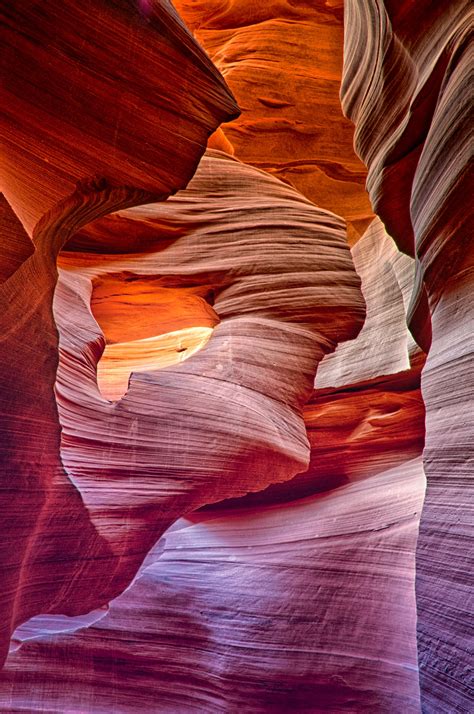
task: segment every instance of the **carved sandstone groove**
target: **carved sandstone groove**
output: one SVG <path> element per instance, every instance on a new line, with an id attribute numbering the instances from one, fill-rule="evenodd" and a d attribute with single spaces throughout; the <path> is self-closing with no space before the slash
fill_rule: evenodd
<path id="1" fill-rule="evenodd" d="M 80 496 L 65 475 L 60 459 L 60 429 L 53 389 L 58 361 L 58 337 L 51 307 L 57 277 L 56 257 L 64 242 L 85 223 L 116 209 L 160 199 L 187 184 L 202 153 L 207 138 L 224 118 L 234 117 L 238 110 L 219 74 L 186 30 L 167 0 L 149 3 L 146 18 L 132 2 L 68 3 L 51 1 L 45 4 L 23 2 L 3 6 L 0 128 L 1 150 L 1 188 L 26 229 L 14 216 L 5 200 L 2 209 L 2 242 L 8 240 L 0 290 L 1 349 L 0 430 L 2 447 L 1 498 L 2 527 L 1 566 L 0 660 L 4 659 L 12 629 L 37 612 L 83 612 L 105 602 L 117 593 L 116 584 L 98 582 L 112 552 L 91 523 Z M 187 70 L 189 89 L 183 96 L 173 81 L 173 72 Z M 82 589 L 71 584 L 82 581 Z"/>
<path id="2" fill-rule="evenodd" d="M 209 151 L 187 189 L 165 203 L 137 208 L 104 219 L 78 235 L 61 256 L 61 277 L 55 300 L 55 314 L 60 333 L 61 360 L 58 373 L 57 394 L 63 433 L 62 456 L 71 478 L 79 489 L 95 526 L 110 544 L 126 571 L 134 572 L 153 543 L 176 518 L 203 505 L 261 489 L 275 481 L 286 481 L 308 464 L 309 450 L 301 409 L 311 393 L 318 361 L 340 341 L 355 335 L 360 328 L 364 307 L 340 218 L 319 209 L 286 185 L 220 152 Z M 127 284 L 129 292 L 139 294 L 153 278 L 156 289 L 180 291 L 186 296 L 198 288 L 214 293 L 212 309 L 218 321 L 207 345 L 190 359 L 176 366 L 132 374 L 127 392 L 119 401 L 110 403 L 99 394 L 96 369 L 105 341 L 89 307 L 94 282 L 107 279 L 107 274 L 141 277 Z M 110 241 L 112 234 L 134 236 L 134 252 L 141 237 L 146 252 L 100 254 L 100 240 Z"/>
<path id="3" fill-rule="evenodd" d="M 473 430 L 469 419 L 474 391 L 472 364 L 472 325 L 474 321 L 472 295 L 474 256 L 471 237 L 472 223 L 465 204 L 469 197 L 468 168 L 472 153 L 470 142 L 470 75 L 472 20 L 469 4 L 461 0 L 449 4 L 347 0 L 342 100 L 346 113 L 356 123 L 355 146 L 369 168 L 368 185 L 373 205 L 400 248 L 416 257 L 417 291 L 413 299 L 412 323 L 421 345 L 429 351 L 422 377 L 422 391 L 426 409 L 426 439 L 424 462 L 428 484 L 418 543 L 417 584 L 419 651 L 424 711 L 468 711 L 473 705 L 468 681 L 470 632 L 468 596 L 470 571 L 468 525 L 471 514 Z"/>

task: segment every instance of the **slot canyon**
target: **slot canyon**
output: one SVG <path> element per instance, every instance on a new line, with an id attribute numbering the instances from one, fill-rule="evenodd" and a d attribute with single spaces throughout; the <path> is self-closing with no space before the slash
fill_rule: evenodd
<path id="1" fill-rule="evenodd" d="M 86 0 L 4 0 L 1 11 L 0 192 L 0 712 L 7 714 L 473 714 L 473 670 L 474 256 L 471 204 L 473 9 L 465 0 Z"/>

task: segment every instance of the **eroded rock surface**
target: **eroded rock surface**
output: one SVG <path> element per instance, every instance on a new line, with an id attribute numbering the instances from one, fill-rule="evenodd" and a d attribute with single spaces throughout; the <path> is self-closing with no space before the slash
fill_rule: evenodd
<path id="1" fill-rule="evenodd" d="M 345 66 L 342 94 L 343 107 L 356 125 L 355 145 L 369 168 L 368 186 L 374 207 L 400 248 L 416 257 L 417 285 L 410 312 L 414 330 L 428 354 L 422 378 L 422 393 L 426 408 L 426 443 L 424 457 L 428 486 L 418 546 L 417 579 L 419 651 L 425 711 L 468 711 L 473 707 L 469 680 L 471 630 L 469 624 L 472 563 L 468 535 L 472 517 L 472 450 L 474 441 L 471 414 L 474 389 L 472 363 L 474 319 L 472 293 L 474 258 L 471 236 L 473 225 L 466 207 L 469 195 L 468 168 L 472 153 L 470 149 L 468 72 L 472 16 L 466 1 L 433 6 L 429 3 L 398 3 L 346 1 Z M 368 88 L 367 75 L 373 78 Z"/>
<path id="2" fill-rule="evenodd" d="M 111 186 L 144 191 L 157 201 L 185 186 L 195 170 L 207 139 L 220 122 L 238 114 L 237 107 L 219 73 L 189 33 L 169 0 L 136 3 L 123 0 L 105 3 L 92 0 L 80 3 L 49 0 L 44 4 L 24 2 L 3 4 L 2 86 L 0 121 L 2 191 L 30 235 L 41 217 L 73 193 L 78 182 L 105 181 Z"/>
<path id="3" fill-rule="evenodd" d="M 150 554 L 148 563 L 130 588 L 110 606 L 108 614 L 96 624 L 69 635 L 53 635 L 29 642 L 11 656 L 3 675 L 4 700 L 19 709 L 25 701 L 35 711 L 41 704 L 49 711 L 110 711 L 110 701 L 116 712 L 190 712 L 389 711 L 419 712 L 419 694 L 415 632 L 414 551 L 424 478 L 420 458 L 377 475 L 374 479 L 350 484 L 331 492 L 281 505 L 256 509 L 195 514 L 190 521 L 181 521 L 167 534 L 163 554 Z M 40 676 L 46 696 L 31 696 L 33 681 Z M 54 686 L 56 662 L 63 661 L 61 676 L 65 687 Z"/>
<path id="4" fill-rule="evenodd" d="M 60 460 L 60 429 L 54 393 L 58 356 L 58 334 L 51 307 L 57 278 L 56 257 L 62 246 L 75 231 L 97 217 L 126 206 L 163 198 L 188 182 L 204 150 L 207 138 L 224 118 L 237 114 L 237 106 L 216 69 L 192 38 L 170 4 L 165 0 L 149 4 L 146 19 L 137 6 L 127 3 L 48 3 L 44 6 L 22 2 L 2 7 L 2 17 L 1 188 L 9 202 L 2 199 L 1 217 L 2 243 L 0 408 L 2 545 L 1 554 L 0 660 L 5 658 L 11 633 L 17 624 L 38 613 L 86 611 L 111 598 L 114 588 L 108 592 L 97 585 L 98 568 L 109 570 L 110 547 L 94 528 L 81 497 L 68 478 Z M 170 74 L 157 69 L 164 64 L 187 74 L 190 83 L 185 99 Z M 157 139 L 156 123 L 163 128 Z"/>
<path id="5" fill-rule="evenodd" d="M 213 151 L 207 153 L 187 189 L 165 203 L 128 210 L 97 222 L 90 233 L 85 229 L 60 257 L 61 275 L 55 299 L 55 315 L 60 334 L 60 360 L 56 395 L 62 427 L 62 457 L 68 473 L 82 495 L 95 527 L 108 541 L 132 575 L 156 539 L 178 517 L 201 506 L 264 488 L 274 482 L 287 480 L 308 466 L 309 447 L 301 409 L 312 392 L 317 363 L 341 341 L 356 335 L 363 321 L 364 305 L 341 219 L 316 207 L 285 184 L 222 153 Z M 186 311 L 190 292 L 212 295 L 212 306 L 202 298 L 188 314 L 198 328 L 213 316 L 214 327 L 206 347 L 185 361 L 175 359 L 178 364 L 161 369 L 157 358 L 154 370 L 132 373 L 126 393 L 116 402 L 107 401 L 99 392 L 95 369 L 105 342 L 90 306 L 94 283 L 105 284 L 109 275 L 127 283 L 122 294 L 149 297 L 149 284 L 154 284 L 158 324 L 161 312 L 160 298 L 165 301 L 163 329 L 170 330 L 165 291 L 173 291 L 176 311 Z M 128 235 L 130 231 L 147 252 L 99 253 L 101 236 Z M 133 301 L 127 302 L 136 336 L 141 335 Z M 95 317 L 107 322 L 104 303 Z M 121 343 L 117 343 L 116 359 L 120 359 Z M 133 342 L 127 342 L 126 361 Z"/>
<path id="6" fill-rule="evenodd" d="M 469 681 L 469 526 L 472 479 L 472 257 L 467 222 L 468 12 L 465 0 L 444 4 L 354 0 L 323 2 L 176 0 L 179 16 L 168 0 L 56 3 L 5 6 L 0 122 L 2 199 L 0 209 L 1 395 L 1 638 L 6 664 L 0 675 L 0 711 L 99 714 L 238 712 L 464 713 L 473 709 Z"/>
<path id="7" fill-rule="evenodd" d="M 343 57 L 343 3 L 304 0 L 296 3 L 277 0 L 255 3 L 244 0 L 225 2 L 221 0 L 178 0 L 176 6 L 227 81 L 241 108 L 240 119 L 222 127 L 230 151 L 244 161 L 267 171 L 293 186 L 319 206 L 332 211 L 347 220 L 349 240 L 356 242 L 374 215 L 365 190 L 366 169 L 353 149 L 353 126 L 342 114 L 339 96 Z"/>

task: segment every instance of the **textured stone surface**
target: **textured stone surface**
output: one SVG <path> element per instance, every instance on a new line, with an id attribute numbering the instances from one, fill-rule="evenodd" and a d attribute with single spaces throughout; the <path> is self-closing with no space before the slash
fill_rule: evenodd
<path id="1" fill-rule="evenodd" d="M 108 600 L 114 591 L 93 586 L 99 566 L 107 570 L 111 552 L 106 540 L 97 534 L 79 494 L 65 474 L 60 458 L 60 431 L 54 389 L 58 359 L 58 336 L 51 308 L 57 275 L 56 256 L 63 244 L 83 224 L 119 208 L 162 197 L 187 184 L 204 149 L 205 142 L 221 120 L 236 114 L 237 108 L 221 77 L 184 27 L 169 2 L 150 3 L 146 22 L 137 8 L 129 3 L 85 4 L 49 2 L 45 8 L 27 2 L 3 6 L 0 131 L 1 143 L 1 187 L 24 227 L 2 197 L 0 314 L 0 411 L 2 540 L 0 554 L 3 579 L 0 598 L 0 660 L 4 659 L 12 629 L 31 615 L 52 611 L 86 611 Z M 188 71 L 190 86 L 185 99 L 170 74 L 154 71 L 162 62 Z M 163 138 L 156 136 L 155 123 L 161 124 Z M 138 108 L 141 121 L 135 122 Z"/>
<path id="2" fill-rule="evenodd" d="M 375 218 L 352 251 L 355 268 L 362 281 L 362 289 L 367 308 L 366 319 L 362 330 L 357 339 L 340 345 L 335 353 L 327 357 L 318 372 L 315 387 L 320 388 L 341 386 L 407 370 L 411 361 L 419 351 L 407 327 L 407 314 L 414 288 L 414 260 L 399 252 L 394 242 L 387 234 L 380 220 Z"/>
<path id="3" fill-rule="evenodd" d="M 180 522 L 167 535 L 162 556 L 149 555 L 148 564 L 127 592 L 111 604 L 109 612 L 97 623 L 73 634 L 53 635 L 27 643 L 10 657 L 3 674 L 3 710 L 18 710 L 26 703 L 32 710 L 109 712 L 173 712 L 403 711 L 411 714 L 419 711 L 414 595 L 414 550 L 424 477 L 419 458 L 363 481 L 349 484 L 331 493 L 259 510 L 219 511 Z M 43 693 L 38 697 L 31 689 L 39 675 Z M 57 662 L 61 662 L 61 689 L 55 683 Z"/>
<path id="4" fill-rule="evenodd" d="M 4 4 L 2 8 L 2 35 L 0 121 L 2 190 L 30 235 L 40 218 L 74 191 L 78 181 L 105 180 L 112 186 L 147 191 L 156 201 L 186 185 L 202 154 L 202 146 L 219 123 L 237 113 L 237 108 L 218 72 L 187 31 L 169 0 L 154 0 L 138 3 L 116 0 L 105 3 L 89 0 L 80 3 L 49 0 L 46 4 L 23 2 Z"/>
<path id="5" fill-rule="evenodd" d="M 295 3 L 278 0 L 255 3 L 242 0 L 227 2 L 220 0 L 178 0 L 176 6 L 227 81 L 241 108 L 240 119 L 222 127 L 230 148 L 238 158 L 267 171 L 295 187 L 318 205 L 334 212 L 347 220 L 349 238 L 352 242 L 358 239 L 374 215 L 364 189 L 366 170 L 353 149 L 353 126 L 342 114 L 339 95 L 343 56 L 343 3 L 304 0 Z"/>
<path id="6" fill-rule="evenodd" d="M 443 3 L 376 0 L 327 1 L 176 0 L 193 38 L 168 1 L 52 3 L 19 2 L 4 10 L 0 136 L 2 142 L 0 224 L 0 445 L 4 466 L 0 492 L 1 638 L 7 661 L 0 675 L 0 711 L 63 714 L 245 712 L 470 713 L 470 560 L 468 527 L 472 514 L 472 251 L 468 226 L 468 14 L 465 0 Z"/>
<path id="7" fill-rule="evenodd" d="M 187 189 L 165 203 L 128 210 L 96 223 L 90 236 L 85 229 L 60 257 L 61 274 L 55 300 L 55 315 L 60 334 L 60 358 L 56 393 L 62 427 L 62 457 L 68 473 L 82 495 L 92 521 L 121 560 L 121 568 L 132 576 L 154 541 L 177 517 L 208 503 L 260 490 L 274 482 L 287 480 L 308 466 L 309 448 L 301 410 L 311 393 L 318 361 L 340 341 L 356 335 L 363 321 L 364 305 L 340 218 L 317 208 L 285 184 L 222 153 L 209 151 Z M 110 275 L 127 283 L 128 300 L 121 313 L 125 323 L 128 313 L 136 336 L 141 335 L 130 295 L 150 297 L 149 285 L 155 285 L 155 317 L 160 318 L 160 299 L 171 289 L 178 304 L 181 290 L 185 302 L 193 290 L 212 297 L 212 307 L 200 297 L 201 311 L 192 315 L 196 326 L 213 316 L 215 326 L 206 347 L 185 361 L 166 368 L 132 374 L 126 395 L 112 404 L 99 393 L 95 367 L 105 343 L 92 311 L 108 326 L 105 305 L 89 308 L 94 281 L 104 285 Z M 148 249 L 146 253 L 99 254 L 101 233 L 126 235 L 130 231 Z M 164 329 L 169 329 L 169 313 L 164 309 Z M 115 341 L 119 360 L 121 343 Z M 87 245 L 96 252 L 83 252 Z"/>
<path id="8" fill-rule="evenodd" d="M 468 74 L 470 25 L 469 4 L 463 1 L 433 6 L 429 2 L 399 4 L 350 0 L 346 5 L 345 71 L 342 92 L 343 106 L 356 125 L 355 145 L 369 167 L 368 186 L 374 207 L 401 249 L 416 256 L 417 289 L 410 312 L 424 348 L 431 346 L 422 379 L 422 391 L 426 409 L 426 443 L 424 458 L 428 487 L 418 546 L 417 581 L 419 648 L 423 699 L 426 712 L 472 710 L 472 690 L 469 683 L 470 655 L 468 651 L 473 633 L 469 626 L 472 561 L 468 535 L 472 520 L 472 468 L 473 428 L 471 416 L 474 387 L 472 364 L 474 318 L 472 296 L 474 257 L 466 202 L 469 196 L 468 171 L 470 151 Z M 366 41 L 361 44 L 357 36 L 361 31 Z M 374 77 L 369 90 L 366 76 Z"/>

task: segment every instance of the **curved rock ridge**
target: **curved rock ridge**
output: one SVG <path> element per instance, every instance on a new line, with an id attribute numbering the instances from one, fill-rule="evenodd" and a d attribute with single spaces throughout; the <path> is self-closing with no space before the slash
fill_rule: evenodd
<path id="1" fill-rule="evenodd" d="M 410 370 L 387 376 L 345 386 L 315 391 L 303 410 L 306 428 L 311 448 L 311 455 L 308 469 L 287 482 L 272 485 L 260 492 L 226 502 L 227 507 L 238 508 L 278 503 L 332 490 L 345 484 L 375 476 L 381 472 L 393 468 L 420 455 L 424 444 L 424 408 L 420 390 L 420 365 Z"/>
<path id="2" fill-rule="evenodd" d="M 185 186 L 193 174 L 209 136 L 223 120 L 229 120 L 238 114 L 237 106 L 219 73 L 186 29 L 169 0 L 152 0 L 142 3 L 115 0 L 106 3 L 90 0 L 83 2 L 48 0 L 46 4 L 23 2 L 2 5 L 2 75 L 0 107 L 1 189 L 31 236 L 40 217 L 75 190 L 77 182 L 99 177 L 114 185 L 147 191 L 155 201 Z"/>
<path id="3" fill-rule="evenodd" d="M 10 635 L 17 624 L 54 606 L 65 583 L 81 570 L 85 551 L 91 559 L 101 550 L 104 556 L 109 552 L 107 544 L 98 537 L 78 494 L 67 478 L 60 460 L 60 432 L 54 388 L 58 354 L 57 335 L 51 309 L 56 278 L 54 250 L 37 248 L 0 286 L 1 353 L 0 434 L 2 468 L 1 473 L 0 507 L 2 531 L 1 560 L 2 583 L 0 601 L 0 660 L 4 659 L 8 650 Z M 31 243 L 21 224 L 3 198 L 0 231 L 12 240 L 8 246 L 25 246 Z"/>
<path id="4" fill-rule="evenodd" d="M 179 522 L 167 534 L 162 554 L 150 554 L 143 570 L 128 590 L 110 605 L 110 610 L 99 622 L 70 634 L 47 635 L 26 643 L 10 657 L 1 677 L 0 711 L 19 711 L 26 703 L 31 712 L 87 711 L 96 714 L 110 712 L 110 702 L 118 714 L 140 711 L 190 714 L 200 712 L 267 712 L 388 711 L 419 712 L 414 591 L 414 552 L 424 480 L 420 457 L 364 481 L 348 484 L 337 491 L 271 507 L 233 512 L 199 513 Z M 57 663 L 61 662 L 61 687 L 56 686 Z"/>
<path id="5" fill-rule="evenodd" d="M 312 392 L 317 363 L 341 341 L 355 336 L 363 323 L 364 305 L 341 219 L 318 208 L 287 185 L 218 151 L 208 151 L 187 189 L 164 203 L 131 209 L 107 218 L 82 231 L 59 257 L 60 273 L 54 309 L 60 336 L 60 359 L 56 389 L 62 432 L 61 456 L 70 478 L 79 490 L 93 524 L 117 557 L 117 577 L 124 588 L 157 538 L 176 518 L 206 504 L 258 490 L 278 481 L 285 481 L 308 466 L 309 447 L 301 409 Z M 169 290 L 182 294 L 185 316 L 190 295 L 212 295 L 213 305 L 200 312 L 207 321 L 212 313 L 219 319 L 206 346 L 186 361 L 163 369 L 132 373 L 126 394 L 117 402 L 106 401 L 98 390 L 96 367 L 106 342 L 93 313 L 93 286 L 115 280 L 129 278 L 121 311 L 124 326 L 129 318 L 136 335 L 135 304 L 150 299 L 152 284 L 156 300 Z M 134 252 L 141 232 L 147 253 L 99 253 L 101 231 L 107 241 L 115 230 L 123 236 L 133 224 Z M 152 328 L 160 334 L 158 301 Z M 169 311 L 163 310 L 163 327 L 169 330 Z M 117 361 L 123 343 L 115 342 Z M 145 317 L 140 329 L 150 329 Z M 108 312 L 102 302 L 102 321 Z M 220 416 L 225 403 L 225 420 Z"/>
<path id="6" fill-rule="evenodd" d="M 411 359 L 415 359 L 420 351 L 407 327 L 407 316 L 414 288 L 415 272 L 414 260 L 400 252 L 386 231 L 379 218 L 375 218 L 360 240 L 351 250 L 355 268 L 362 281 L 362 290 L 367 307 L 366 319 L 362 331 L 355 340 L 339 345 L 336 351 L 324 359 L 318 371 L 315 387 L 319 389 L 349 385 L 385 375 L 389 375 L 409 369 Z"/>
<path id="7" fill-rule="evenodd" d="M 274 503 L 331 490 L 349 482 L 370 477 L 420 455 L 424 445 L 424 408 L 420 390 L 420 372 L 426 358 L 412 338 L 407 327 L 406 313 L 410 304 L 414 283 L 414 260 L 399 252 L 386 233 L 379 219 L 375 219 L 351 251 L 356 269 L 361 277 L 361 287 L 367 307 L 365 325 L 355 339 L 339 344 L 334 352 L 325 356 L 318 368 L 314 391 L 303 410 L 306 427 L 311 446 L 311 458 L 308 470 L 286 483 L 273 485 L 263 491 L 232 502 L 234 507 Z"/>
<path id="8" fill-rule="evenodd" d="M 424 408 L 420 390 L 420 373 L 425 361 L 425 356 L 413 339 L 407 327 L 407 316 L 415 284 L 414 260 L 398 251 L 379 219 L 375 219 L 351 251 L 355 267 L 361 279 L 361 287 L 367 308 L 364 326 L 356 338 L 339 344 L 335 351 L 325 356 L 318 367 L 314 392 L 302 410 L 311 447 L 311 458 L 308 470 L 285 483 L 272 485 L 265 490 L 225 504 L 234 507 L 277 503 L 334 489 L 346 483 L 370 477 L 421 455 L 424 443 Z"/>
<path id="9" fill-rule="evenodd" d="M 267 171 L 295 187 L 319 206 L 345 218 L 348 223 L 348 235 L 351 243 L 359 238 L 374 216 L 365 189 L 366 169 L 353 150 L 353 126 L 342 114 L 339 95 L 343 55 L 343 3 L 303 0 L 296 3 L 276 0 L 257 3 L 241 0 L 237 2 L 177 0 L 176 6 L 225 78 L 236 97 L 242 112 L 240 118 L 222 128 L 231 150 L 242 160 Z"/>
<path id="10" fill-rule="evenodd" d="M 117 560 L 106 541 L 95 529 L 79 493 L 66 475 L 60 456 L 60 425 L 54 391 L 58 361 L 58 336 L 52 308 L 57 275 L 55 260 L 61 245 L 91 218 L 143 200 L 143 193 L 94 185 L 89 190 L 83 185 L 78 191 L 43 218 L 35 229 L 35 250 L 0 286 L 1 409 L 0 434 L 2 467 L 0 492 L 3 536 L 0 552 L 2 567 L 2 584 L 0 604 L 0 660 L 4 660 L 8 650 L 10 635 L 17 625 L 40 613 L 59 612 L 70 615 L 86 612 L 103 604 L 124 588 L 114 580 L 113 567 Z M 26 246 L 29 239 L 21 224 L 4 200 L 0 217 L 13 246 Z M 111 568 L 112 577 L 104 581 L 100 572 Z M 12 253 L 9 249 L 7 256 L 10 267 Z"/>
<path id="11" fill-rule="evenodd" d="M 91 610 L 87 598 L 111 599 L 92 587 L 84 602 L 82 591 L 71 584 L 81 580 L 87 593 L 90 576 L 113 555 L 106 540 L 97 534 L 80 496 L 65 474 L 60 458 L 60 429 L 54 393 L 58 356 L 58 335 L 51 308 L 57 276 L 55 260 L 64 242 L 83 225 L 109 212 L 163 197 L 187 184 L 203 152 L 208 137 L 222 121 L 236 115 L 238 109 L 221 76 L 188 32 L 167 0 L 146 3 L 146 17 L 133 2 L 45 4 L 21 2 L 2 6 L 2 41 L 0 139 L 2 148 L 0 160 L 2 197 L 0 216 L 0 311 L 0 373 L 1 515 L 0 662 L 5 658 L 12 629 L 37 613 Z M 179 68 L 180 79 L 185 68 L 189 84 L 185 93 L 175 80 Z"/>
<path id="12" fill-rule="evenodd" d="M 471 631 L 469 597 L 472 562 L 469 556 L 469 527 L 472 516 L 472 469 L 474 434 L 470 418 L 474 391 L 472 326 L 474 322 L 472 295 L 474 264 L 470 217 L 465 205 L 469 197 L 468 168 L 472 154 L 470 123 L 470 40 L 472 32 L 472 14 L 466 1 L 441 4 L 347 0 L 342 100 L 345 111 L 356 124 L 355 146 L 369 168 L 368 186 L 374 208 L 401 249 L 415 256 L 417 293 L 411 309 L 411 320 L 417 327 L 421 345 L 429 352 L 422 378 L 422 391 L 426 409 L 426 441 L 424 461 L 428 484 L 418 543 L 417 582 L 419 649 L 424 712 L 472 710 L 472 696 L 469 681 Z"/>

